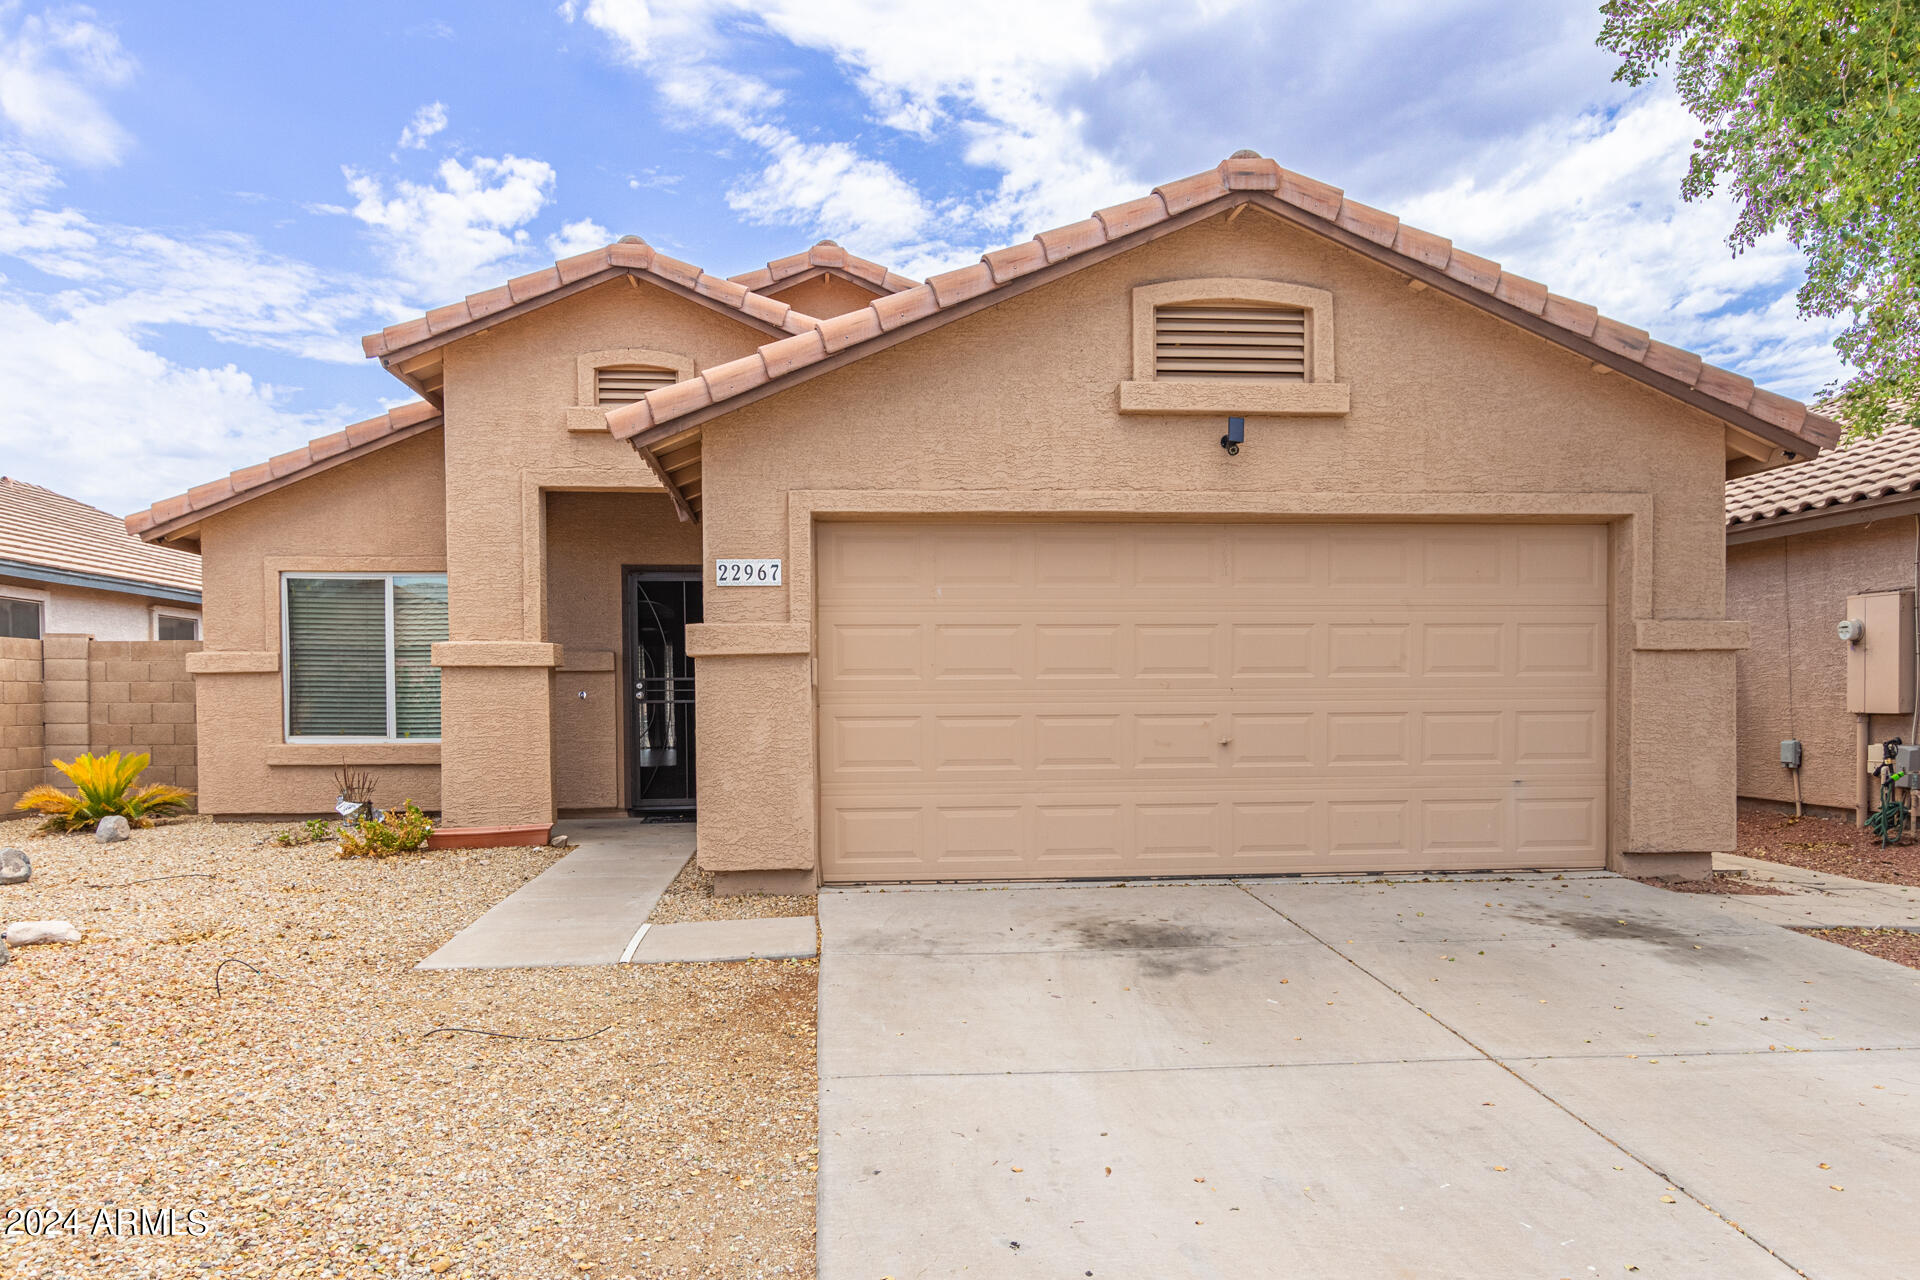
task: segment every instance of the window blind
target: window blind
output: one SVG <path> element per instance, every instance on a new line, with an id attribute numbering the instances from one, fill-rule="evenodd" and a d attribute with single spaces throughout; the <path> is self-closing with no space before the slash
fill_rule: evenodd
<path id="1" fill-rule="evenodd" d="M 439 738 L 441 731 L 441 672 L 431 664 L 431 644 L 448 639 L 447 585 L 443 575 L 394 576 L 393 580 L 393 666 L 395 686 L 395 736 L 399 738 Z"/>
<path id="2" fill-rule="evenodd" d="M 288 729 L 292 736 L 385 738 L 388 734 L 387 700 L 386 581 L 381 578 L 328 578 L 290 577 L 286 580 Z"/>

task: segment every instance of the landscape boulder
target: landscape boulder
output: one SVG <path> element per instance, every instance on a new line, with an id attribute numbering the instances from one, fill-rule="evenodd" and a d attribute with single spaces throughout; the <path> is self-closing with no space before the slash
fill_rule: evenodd
<path id="1" fill-rule="evenodd" d="M 81 932 L 71 923 L 64 920 L 17 921 L 8 925 L 5 932 L 5 942 L 10 946 L 21 946 L 52 942 L 77 942 L 81 940 Z"/>
<path id="2" fill-rule="evenodd" d="M 24 883 L 29 880 L 31 872 L 31 862 L 23 851 L 17 848 L 0 848 L 0 885 Z"/>
<path id="3" fill-rule="evenodd" d="M 96 832 L 96 841 L 103 844 L 121 841 L 129 839 L 130 829 L 127 818 L 120 815 L 111 815 L 99 820 Z"/>

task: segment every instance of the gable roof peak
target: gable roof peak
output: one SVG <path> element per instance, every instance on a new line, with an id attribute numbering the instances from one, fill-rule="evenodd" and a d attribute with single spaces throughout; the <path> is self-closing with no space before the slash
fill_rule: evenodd
<path id="1" fill-rule="evenodd" d="M 641 447 L 668 434 L 668 425 L 698 413 L 698 419 L 673 427 L 677 433 L 726 410 L 737 396 L 768 394 L 764 384 L 809 378 L 825 360 L 853 350 L 853 359 L 971 310 L 1184 226 L 1231 204 L 1256 203 L 1273 216 L 1353 250 L 1434 289 L 1484 310 L 1609 369 L 1616 370 L 1790 452 L 1814 453 L 1838 439 L 1840 424 L 1787 397 L 1756 388 L 1750 379 L 1705 363 L 1697 354 L 1654 341 L 1645 330 L 1600 315 L 1596 308 L 1550 292 L 1545 285 L 1503 270 L 1498 263 L 1455 249 L 1449 239 L 1402 224 L 1396 216 L 1347 198 L 1343 192 L 1243 148 L 1208 170 L 1155 187 L 1148 194 L 1099 210 L 1080 222 L 1040 232 L 1027 242 L 989 252 L 977 263 L 933 276 L 922 286 L 906 281 L 889 296 L 823 323 L 818 343 L 809 335 L 764 345 L 757 356 L 732 362 L 720 383 L 704 374 L 608 412 L 612 435 Z M 809 269 L 817 256 L 845 251 L 818 247 L 733 280 L 757 290 Z"/>

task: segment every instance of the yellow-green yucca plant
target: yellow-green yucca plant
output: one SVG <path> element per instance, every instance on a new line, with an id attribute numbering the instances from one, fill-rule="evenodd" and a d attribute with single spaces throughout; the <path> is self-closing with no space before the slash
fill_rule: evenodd
<path id="1" fill-rule="evenodd" d="M 155 819 L 184 811 L 194 792 L 167 784 L 150 784 L 135 790 L 133 785 L 151 761 L 149 753 L 137 753 L 123 758 L 116 750 L 101 757 L 83 753 L 70 763 L 54 760 L 54 764 L 76 787 L 77 795 L 45 784 L 29 789 L 16 803 L 15 808 L 44 814 L 43 832 L 71 832 L 91 829 L 104 817 L 118 815 L 126 817 L 131 827 L 150 827 Z"/>

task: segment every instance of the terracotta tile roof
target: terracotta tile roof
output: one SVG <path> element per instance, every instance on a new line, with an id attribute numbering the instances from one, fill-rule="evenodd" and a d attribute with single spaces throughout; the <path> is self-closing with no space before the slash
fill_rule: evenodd
<path id="1" fill-rule="evenodd" d="M 151 546 L 130 535 L 122 521 L 107 512 L 33 484 L 0 475 L 0 560 L 198 593 L 201 589 L 201 562 L 199 556 L 175 549 Z"/>
<path id="2" fill-rule="evenodd" d="M 1920 492 L 1920 425 L 1891 426 L 1877 438 L 1852 441 L 1810 460 L 1736 479 L 1725 485 L 1726 523 L 1729 530 L 1759 525 L 1795 515 L 1907 493 Z"/>
<path id="3" fill-rule="evenodd" d="M 880 264 L 848 253 L 833 240 L 822 240 L 804 252 L 767 263 L 765 267 L 730 277 L 733 282 L 755 291 L 767 291 L 798 275 L 817 269 L 841 272 L 885 293 L 893 293 L 912 288 L 919 282 L 899 274 Z"/>
<path id="4" fill-rule="evenodd" d="M 615 270 L 651 277 L 689 291 L 769 325 L 795 334 L 817 327 L 820 321 L 761 295 L 739 283 L 704 272 L 701 268 L 660 253 L 636 236 L 627 236 L 612 244 L 556 262 L 552 267 L 531 273 L 363 337 L 363 350 L 368 357 L 380 357 L 421 344 L 452 330 L 513 307 L 518 307 L 587 277 Z"/>
<path id="5" fill-rule="evenodd" d="M 441 410 L 425 402 L 414 402 L 316 439 L 299 448 L 162 501 L 126 517 L 123 531 L 154 541 L 191 522 L 209 510 L 260 495 L 254 491 L 278 487 L 309 472 L 324 469 L 440 425 Z"/>
<path id="6" fill-rule="evenodd" d="M 1345 198 L 1341 190 L 1291 172 L 1251 152 L 1238 152 L 1216 168 L 1154 188 L 1151 194 L 1104 209 L 1077 223 L 1037 234 L 1030 241 L 985 254 L 979 263 L 936 275 L 921 284 L 877 299 L 869 306 L 822 321 L 817 328 L 762 346 L 757 353 L 703 372 L 692 380 L 650 392 L 644 399 L 611 411 L 607 418 L 615 436 L 626 440 L 799 371 L 837 353 L 1009 285 L 1034 272 L 1073 259 L 1189 211 L 1234 197 L 1270 199 L 1370 244 L 1399 266 L 1436 273 L 1566 333 L 1653 375 L 1662 375 L 1703 396 L 1703 408 L 1716 402 L 1821 448 L 1838 439 L 1839 425 L 1794 400 L 1755 388 L 1750 379 L 1705 363 L 1697 354 L 1654 341 L 1646 331 L 1600 315 L 1594 307 L 1551 293 L 1545 285 L 1504 271 L 1498 264 L 1454 248 L 1447 239 L 1401 224 L 1396 217 Z"/>

